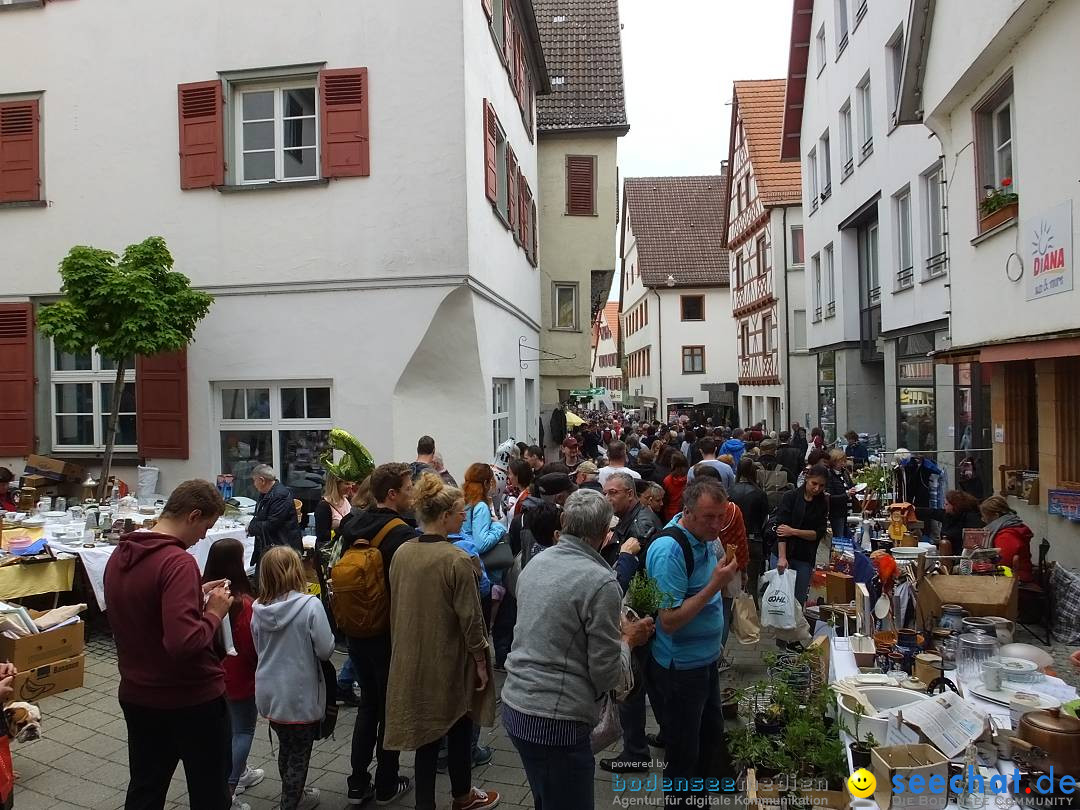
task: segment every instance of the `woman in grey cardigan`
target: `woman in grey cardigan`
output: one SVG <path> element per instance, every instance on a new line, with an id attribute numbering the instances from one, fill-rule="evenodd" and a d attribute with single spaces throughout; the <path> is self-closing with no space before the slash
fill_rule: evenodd
<path id="1" fill-rule="evenodd" d="M 631 622 L 622 617 L 622 594 L 614 574 L 598 552 L 609 536 L 612 509 L 605 497 L 593 490 L 579 490 L 570 496 L 563 507 L 562 532 L 556 545 L 531 561 L 517 581 L 518 616 L 512 650 L 506 660 L 507 677 L 502 690 L 503 723 L 522 760 L 531 788 L 536 810 L 591 810 L 594 806 L 594 764 L 589 735 L 598 722 L 603 696 L 620 685 L 630 666 L 630 648 L 644 644 L 654 632 L 652 618 Z"/>

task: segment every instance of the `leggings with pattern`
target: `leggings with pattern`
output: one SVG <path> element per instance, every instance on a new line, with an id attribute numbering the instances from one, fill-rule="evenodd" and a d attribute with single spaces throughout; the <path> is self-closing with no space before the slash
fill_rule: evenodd
<path id="1" fill-rule="evenodd" d="M 271 728 L 277 733 L 279 741 L 278 764 L 282 785 L 280 803 L 281 810 L 296 810 L 303 795 L 313 745 L 319 733 L 320 723 L 282 724 L 271 721 Z"/>

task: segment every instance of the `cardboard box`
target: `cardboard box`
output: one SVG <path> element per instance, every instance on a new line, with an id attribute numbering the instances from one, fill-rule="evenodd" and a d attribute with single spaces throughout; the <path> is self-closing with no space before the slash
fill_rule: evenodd
<path id="1" fill-rule="evenodd" d="M 928 781 L 931 777 L 940 776 L 942 787 L 947 786 L 948 774 L 948 760 L 934 746 L 926 744 L 912 744 L 895 746 L 881 746 L 871 749 L 871 768 L 876 781 L 876 789 L 873 797 L 881 810 L 909 807 L 928 808 L 942 810 L 948 803 L 948 789 L 943 789 L 939 794 L 927 791 Z M 892 781 L 897 774 L 902 777 L 906 786 L 912 777 L 922 777 L 922 790 L 918 793 L 913 793 L 906 789 L 904 793 L 894 793 Z"/>
<path id="2" fill-rule="evenodd" d="M 47 696 L 81 687 L 84 681 L 85 656 L 81 654 L 74 657 L 45 664 L 39 667 L 18 673 L 13 680 L 14 695 L 12 699 L 18 701 L 36 702 Z"/>
<path id="3" fill-rule="evenodd" d="M 20 672 L 65 659 L 72 658 L 81 654 L 84 648 L 84 622 L 79 622 L 21 638 L 15 639 L 0 636 L 0 659 L 13 663 Z M 32 619 L 42 615 L 40 611 L 29 610 Z"/>
<path id="4" fill-rule="evenodd" d="M 780 775 L 774 778 L 763 777 L 759 780 L 754 769 L 748 769 L 746 775 L 746 795 L 749 804 L 761 810 L 771 809 L 780 810 L 846 810 L 853 797 L 845 790 L 837 791 L 815 789 L 810 785 L 790 784 L 790 777 Z M 815 780 L 805 780 L 811 783 Z"/>
<path id="5" fill-rule="evenodd" d="M 1018 580 L 1014 577 L 936 574 L 924 577 L 919 584 L 916 604 L 919 627 L 933 629 L 942 613 L 941 604 L 957 604 L 969 611 L 969 615 L 977 617 L 998 616 L 1016 620 L 1018 608 Z"/>
<path id="6" fill-rule="evenodd" d="M 81 483 L 86 477 L 86 469 L 79 465 L 43 456 L 31 454 L 27 459 L 25 466 L 25 474 L 32 475 L 39 475 L 53 481 L 68 481 Z"/>
<path id="7" fill-rule="evenodd" d="M 855 583 L 852 575 L 829 571 L 826 574 L 826 603 L 832 605 L 847 605 L 855 600 Z"/>

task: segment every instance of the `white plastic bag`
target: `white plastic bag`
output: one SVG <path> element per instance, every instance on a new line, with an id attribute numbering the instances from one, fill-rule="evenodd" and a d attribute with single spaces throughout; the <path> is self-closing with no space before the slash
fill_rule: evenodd
<path id="1" fill-rule="evenodd" d="M 767 584 L 761 603 L 761 626 L 779 629 L 793 629 L 796 625 L 795 595 L 796 573 L 789 568 L 782 575 L 778 570 L 773 569 L 765 573 L 762 578 Z"/>

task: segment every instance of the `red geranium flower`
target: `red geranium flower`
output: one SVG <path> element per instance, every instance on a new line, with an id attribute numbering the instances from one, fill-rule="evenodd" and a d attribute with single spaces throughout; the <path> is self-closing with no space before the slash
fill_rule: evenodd
<path id="1" fill-rule="evenodd" d="M 1011 177 L 1003 178 L 1001 182 L 1002 186 L 1006 188 L 1012 185 L 1012 181 Z"/>

